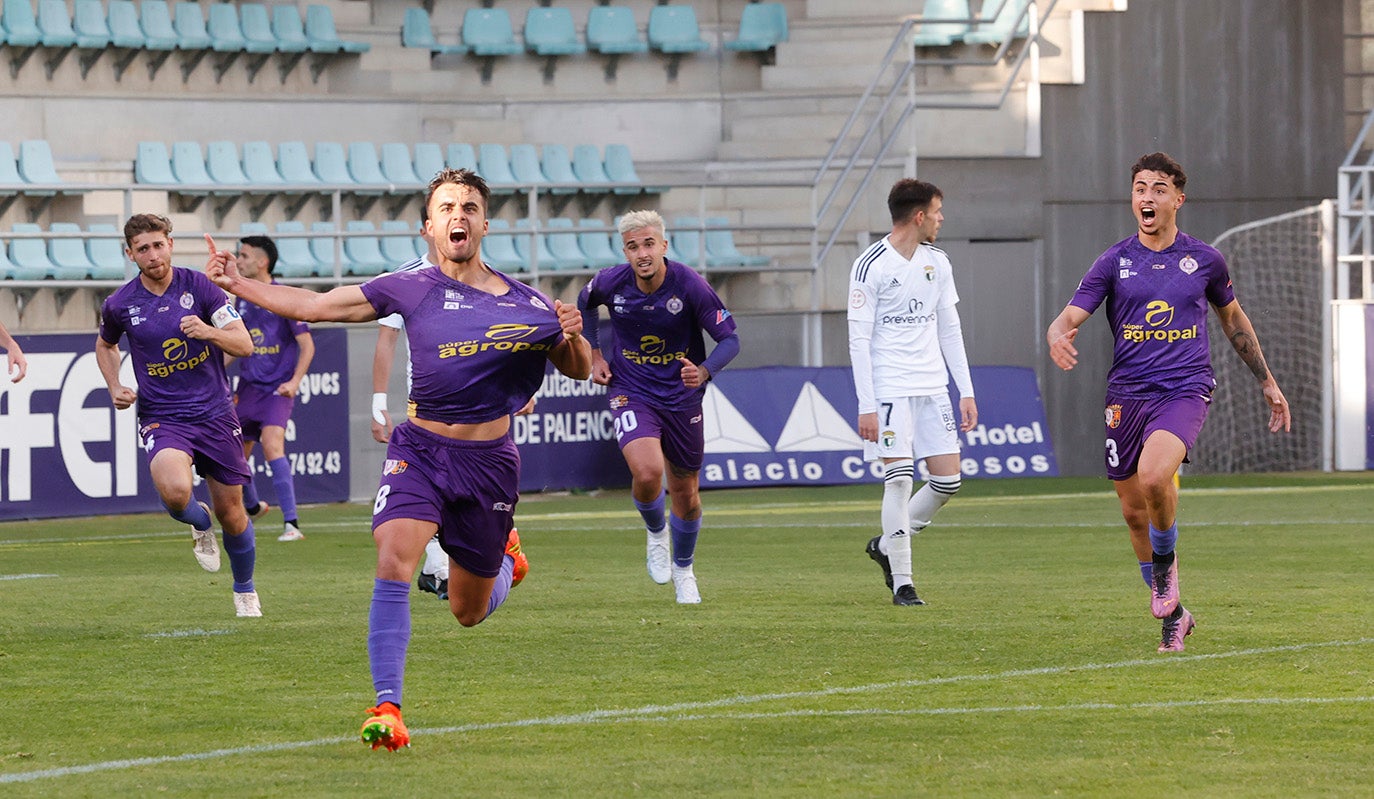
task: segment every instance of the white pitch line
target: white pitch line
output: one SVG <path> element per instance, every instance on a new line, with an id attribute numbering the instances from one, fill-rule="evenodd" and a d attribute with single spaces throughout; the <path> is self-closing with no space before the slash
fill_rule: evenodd
<path id="1" fill-rule="evenodd" d="M 14 575 L 0 575 L 0 581 L 29 579 L 44 578 L 51 578 L 59 576 L 55 574 L 16 574 Z"/>
<path id="2" fill-rule="evenodd" d="M 1142 666 L 1175 665 L 1182 663 L 1302 651 L 1321 648 L 1374 645 L 1374 636 L 1359 639 L 1318 642 L 1222 652 L 1126 660 L 1108 663 L 1018 669 L 988 674 L 972 674 L 881 683 L 807 691 L 775 693 L 635 708 L 594 710 L 581 713 L 510 721 L 479 723 L 413 730 L 418 735 L 441 735 L 499 729 L 563 726 L 612 722 L 691 719 L 687 712 L 783 700 L 808 699 L 943 684 L 997 680 Z M 357 741 L 355 737 L 332 737 L 305 741 L 264 744 L 192 753 L 101 762 L 0 775 L 0 784 L 28 782 L 74 775 L 140 767 L 287 751 Z M 1374 701 L 1368 697 L 1346 698 L 1278 698 L 1191 700 L 1118 706 L 1124 709 L 1215 704 L 1282 704 L 1293 701 L 1324 703 Z M 935 708 L 911 713 L 1004 712 L 1019 711 L 1014 706 L 1003 708 Z M 1096 703 L 1079 706 L 1083 709 L 1110 709 L 1117 706 Z M 769 716 L 814 714 L 818 711 L 783 711 Z M 1022 706 L 1024 710 L 1041 709 L 1037 706 Z M 705 719 L 711 714 L 696 714 Z"/>

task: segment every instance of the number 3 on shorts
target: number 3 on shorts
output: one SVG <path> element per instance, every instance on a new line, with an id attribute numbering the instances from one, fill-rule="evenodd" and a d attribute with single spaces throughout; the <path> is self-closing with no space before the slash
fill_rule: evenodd
<path id="1" fill-rule="evenodd" d="M 1120 461 L 1120 457 L 1117 450 L 1117 442 L 1109 437 L 1106 441 L 1107 459 L 1108 465 L 1115 467 L 1119 465 Z"/>

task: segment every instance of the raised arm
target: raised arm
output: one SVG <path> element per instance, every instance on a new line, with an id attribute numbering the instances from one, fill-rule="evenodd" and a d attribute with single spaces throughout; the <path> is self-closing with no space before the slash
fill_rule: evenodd
<path id="1" fill-rule="evenodd" d="M 1224 334 L 1261 385 L 1263 393 L 1271 411 L 1268 427 L 1271 432 L 1291 430 L 1291 411 L 1288 403 L 1266 363 L 1251 322 L 1237 300 L 1222 307 L 1214 307 Z"/>
<path id="2" fill-rule="evenodd" d="M 1078 352 L 1074 344 L 1079 328 L 1091 315 L 1088 311 L 1073 305 L 1067 305 L 1049 326 L 1046 336 L 1052 361 L 1063 370 L 1071 370 L 1076 365 Z"/>
<path id="3" fill-rule="evenodd" d="M 341 286 L 322 294 L 303 288 L 274 284 L 243 278 L 238 272 L 233 254 L 216 248 L 212 237 L 207 234 L 205 238 L 210 251 L 205 270 L 206 275 L 219 286 L 230 293 L 281 316 L 309 322 L 333 321 L 338 322 L 358 322 L 376 319 L 376 311 L 358 286 Z"/>
<path id="4" fill-rule="evenodd" d="M 590 343 L 581 335 L 583 322 L 582 315 L 576 306 L 555 300 L 554 307 L 563 331 L 564 339 L 549 352 L 549 359 L 561 373 L 578 380 L 587 379 L 591 373 L 592 360 Z"/>

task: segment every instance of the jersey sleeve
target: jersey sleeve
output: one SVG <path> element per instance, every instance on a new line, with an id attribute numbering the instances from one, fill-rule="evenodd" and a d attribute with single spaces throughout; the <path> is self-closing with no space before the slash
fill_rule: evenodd
<path id="1" fill-rule="evenodd" d="M 876 270 L 861 257 L 855 263 L 851 272 L 849 297 L 847 312 L 849 341 L 848 345 L 859 414 L 876 412 L 876 399 L 873 379 L 871 346 L 877 302 L 877 283 Z"/>
<path id="2" fill-rule="evenodd" d="M 579 293 L 576 302 L 583 321 L 583 335 L 593 349 L 600 349 L 599 336 L 599 327 L 600 319 L 599 308 L 603 304 L 598 291 L 598 280 L 602 273 L 597 273 Z"/>
<path id="3" fill-rule="evenodd" d="M 112 297 L 106 299 L 103 304 L 99 326 L 99 334 L 102 340 L 111 345 L 117 344 L 125 331 L 123 322 L 111 301 Z"/>
<path id="4" fill-rule="evenodd" d="M 403 309 L 400 299 L 399 284 L 398 278 L 406 273 L 395 272 L 381 275 L 361 284 L 360 288 L 379 318 L 383 318 L 395 315 L 399 317 Z"/>
<path id="5" fill-rule="evenodd" d="M 1105 254 L 1097 259 L 1084 276 L 1069 303 L 1091 314 L 1095 312 L 1108 295 L 1110 289 L 1114 264 L 1112 256 Z"/>
<path id="6" fill-rule="evenodd" d="M 703 278 L 693 272 L 694 281 L 697 285 L 695 301 L 698 324 L 714 341 L 718 342 L 736 332 L 736 322 L 717 294 Z"/>
<path id="7" fill-rule="evenodd" d="M 1215 307 L 1220 308 L 1228 305 L 1235 300 L 1235 295 L 1227 264 L 1224 257 L 1219 251 L 1214 250 L 1210 253 L 1214 259 L 1211 275 L 1205 290 L 1208 302 Z"/>

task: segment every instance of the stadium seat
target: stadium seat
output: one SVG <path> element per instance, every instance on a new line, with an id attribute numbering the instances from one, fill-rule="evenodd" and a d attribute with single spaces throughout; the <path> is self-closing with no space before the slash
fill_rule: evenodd
<path id="1" fill-rule="evenodd" d="M 534 145 L 526 143 L 517 143 L 510 146 L 509 150 L 511 171 L 517 182 L 522 186 L 532 186 L 545 188 L 550 181 L 541 168 L 538 150 Z M 569 193 L 565 190 L 551 190 L 552 193 L 559 194 Z M 571 189 L 572 193 L 577 190 Z"/>
<path id="2" fill-rule="evenodd" d="M 237 53 L 246 51 L 246 42 L 240 26 L 237 6 L 232 3 L 214 3 L 209 8 L 206 29 L 211 39 L 211 50 L 222 53 Z"/>
<path id="3" fill-rule="evenodd" d="M 530 52 L 543 56 L 573 55 L 585 53 L 587 48 L 578 39 L 571 11 L 564 7 L 555 7 L 533 6 L 528 9 L 525 20 L 524 35 L 525 46 Z"/>
<path id="4" fill-rule="evenodd" d="M 72 14 L 72 24 L 76 39 L 76 47 L 81 48 L 99 49 L 110 46 L 112 35 L 101 0 L 74 0 Z"/>
<path id="5" fill-rule="evenodd" d="M 386 181 L 406 190 L 411 190 L 425 183 L 420 179 L 410 155 L 409 147 L 405 143 L 389 142 L 382 145 L 381 149 L 380 170 L 381 174 Z"/>
<path id="6" fill-rule="evenodd" d="M 557 269 L 557 259 L 549 248 L 546 231 L 542 231 L 535 235 L 531 235 L 532 224 L 529 218 L 522 217 L 516 220 L 515 226 L 517 235 L 513 238 L 516 252 L 527 267 L 532 270 L 536 268 L 541 271 L 549 271 Z"/>
<path id="7" fill-rule="evenodd" d="M 4 0 L 3 9 L 0 13 L 0 23 L 3 27 L 5 43 L 12 48 L 36 47 L 42 43 L 43 35 L 38 26 L 31 0 Z"/>
<path id="8" fill-rule="evenodd" d="M 571 158 L 566 146 L 559 144 L 547 144 L 542 147 L 540 162 L 541 170 L 550 183 L 559 184 L 576 184 L 580 182 L 573 170 Z M 581 186 L 571 185 L 560 186 L 549 189 L 554 194 L 571 194 L 583 190 Z"/>
<path id="9" fill-rule="evenodd" d="M 276 229 L 278 236 L 274 240 L 278 248 L 279 257 L 275 275 L 282 277 L 307 277 L 315 275 L 321 267 L 315 258 L 307 238 L 299 237 L 282 237 L 281 234 L 305 233 L 304 223 L 292 220 L 277 222 Z"/>
<path id="10" fill-rule="evenodd" d="M 305 26 L 305 35 L 312 52 L 339 52 L 349 54 L 361 54 L 370 51 L 371 45 L 365 42 L 340 39 L 338 34 L 331 8 L 324 5 L 311 4 L 306 7 Z"/>
<path id="11" fill-rule="evenodd" d="M 276 52 L 277 46 L 276 35 L 272 32 L 270 17 L 267 7 L 260 3 L 245 3 L 239 6 L 240 23 L 247 53 L 270 54 Z"/>
<path id="12" fill-rule="evenodd" d="M 469 8 L 464 15 L 461 33 L 463 44 L 467 46 L 470 52 L 479 56 L 495 56 L 514 55 L 521 52 L 521 46 L 516 42 L 509 13 L 503 8 Z"/>
<path id="13" fill-rule="evenodd" d="M 345 237 L 344 242 L 345 260 L 348 274 L 360 276 L 371 276 L 380 274 L 395 264 L 382 253 L 379 237 L 374 235 Z M 352 233 L 364 233 L 375 234 L 376 229 L 372 222 L 364 220 L 351 220 L 346 223 L 345 231 Z"/>
<path id="14" fill-rule="evenodd" d="M 240 238 L 250 235 L 270 235 L 268 227 L 265 223 L 248 221 L 240 223 L 239 230 Z"/>
<path id="15" fill-rule="evenodd" d="M 303 53 L 310 50 L 310 44 L 306 37 L 303 22 L 298 9 L 294 4 L 278 4 L 272 6 L 272 30 L 277 40 L 277 47 L 280 52 L 287 53 Z"/>
<path id="16" fill-rule="evenodd" d="M 770 265 L 771 259 L 762 255 L 747 255 L 739 251 L 735 243 L 728 218 L 722 217 L 707 217 L 706 222 L 705 244 L 708 264 L 715 266 L 734 266 L 757 267 Z"/>
<path id="17" fill-rule="evenodd" d="M 299 185 L 317 185 L 322 182 L 321 178 L 314 170 L 308 149 L 304 143 L 299 141 L 289 141 L 279 144 L 276 164 L 277 169 L 286 184 Z"/>
<path id="18" fill-rule="evenodd" d="M 464 54 L 469 48 L 459 43 L 450 44 L 438 42 L 433 32 L 430 16 L 424 7 L 407 8 L 402 27 L 402 46 L 412 48 L 427 49 L 433 55 Z"/>
<path id="19" fill-rule="evenodd" d="M 172 23 L 169 9 L 165 0 L 142 0 L 138 7 L 139 21 L 145 40 L 144 48 L 149 50 L 170 51 L 174 49 L 180 44 L 186 49 Z"/>
<path id="20" fill-rule="evenodd" d="M 415 145 L 414 156 L 414 171 L 422 186 L 427 186 L 432 178 L 446 167 L 443 150 L 439 144 L 431 142 L 420 142 Z M 382 154 L 385 161 L 385 147 Z"/>
<path id="21" fill-rule="evenodd" d="M 554 259 L 553 268 L 561 270 L 570 269 L 587 269 L 590 265 L 590 260 L 581 248 L 573 221 L 567 218 L 557 217 L 548 220 L 548 230 L 546 237 L 549 249 Z"/>
<path id="22" fill-rule="evenodd" d="M 651 48 L 660 52 L 671 54 L 680 54 L 704 51 L 710 48 L 709 43 L 702 39 L 694 8 L 684 4 L 653 5 L 650 15 L 648 29 L 648 42 Z"/>
<path id="23" fill-rule="evenodd" d="M 527 271 L 526 261 L 517 251 L 514 243 L 515 237 L 509 223 L 505 219 L 494 218 L 489 220 L 489 229 L 481 244 L 483 261 L 489 265 L 503 271 L 518 272 Z"/>
<path id="24" fill-rule="evenodd" d="M 619 236 L 613 232 L 589 230 L 583 230 L 578 233 L 579 246 L 587 257 L 589 266 L 593 268 L 602 268 L 622 263 L 625 259 L 617 242 Z M 603 228 L 608 226 L 605 221 L 593 218 L 584 218 L 579 221 L 579 228 Z"/>
<path id="25" fill-rule="evenodd" d="M 123 280 L 126 274 L 126 259 L 124 253 L 124 242 L 115 225 L 106 223 L 89 224 L 89 233 L 100 234 L 86 239 L 86 246 L 88 258 L 92 265 L 91 278 L 98 280 Z"/>
<path id="26" fill-rule="evenodd" d="M 46 140 L 40 139 L 20 141 L 17 163 L 17 169 L 27 183 L 48 186 L 58 185 L 64 182 L 56 170 L 50 146 Z M 42 193 L 30 190 L 25 194 L 38 195 Z"/>
<path id="27" fill-rule="evenodd" d="M 107 22 L 110 32 L 110 43 L 117 48 L 137 50 L 144 49 L 167 49 L 161 47 L 149 48 L 149 39 L 145 34 L 138 20 L 138 9 L 132 0 L 110 0 L 107 18 Z"/>
<path id="28" fill-rule="evenodd" d="M 176 185 L 178 181 L 172 171 L 170 157 L 164 142 L 142 141 L 137 146 L 134 168 L 135 182 L 142 184 L 159 185 Z"/>
<path id="29" fill-rule="evenodd" d="M 207 186 L 214 182 L 210 177 L 206 168 L 206 162 L 200 146 L 197 142 L 187 141 L 173 142 L 171 153 L 171 164 L 173 173 L 180 184 L 194 186 Z"/>
<path id="30" fill-rule="evenodd" d="M 12 240 L 10 247 L 10 260 L 13 268 L 11 273 L 14 279 L 23 280 L 38 280 L 52 277 L 56 268 L 49 258 L 46 244 L 42 238 L 17 238 Z M 30 223 L 17 223 L 12 226 L 13 233 L 43 233 L 42 229 L 39 225 Z"/>
<path id="31" fill-rule="evenodd" d="M 998 14 L 992 21 L 980 22 L 974 30 L 963 37 L 967 44 L 986 44 L 1000 46 L 1009 39 L 1025 37 L 1029 32 L 1029 14 L 1023 13 L 1030 0 L 1005 0 Z M 985 0 L 984 13 L 995 6 Z"/>
<path id="32" fill-rule="evenodd" d="M 204 14 L 199 3 L 188 0 L 181 0 L 175 4 L 173 22 L 179 40 L 178 47 L 183 50 L 198 50 L 209 49 L 213 42 L 207 31 Z M 145 6 L 149 0 L 144 0 Z"/>
<path id="33" fill-rule="evenodd" d="M 734 51 L 757 52 L 765 52 L 775 47 L 779 43 L 787 41 L 789 34 L 785 6 L 777 1 L 746 4 L 743 10 L 736 40 L 725 43 L 725 48 Z"/>
<path id="34" fill-rule="evenodd" d="M 604 54 L 633 54 L 647 52 L 650 46 L 640 38 L 632 9 L 624 6 L 605 5 L 591 7 L 588 18 L 586 32 L 586 41 L 589 48 L 596 52 Z"/>
<path id="35" fill-rule="evenodd" d="M 710 265 L 708 260 L 703 259 L 704 252 L 702 248 L 701 220 L 695 217 L 676 217 L 672 223 L 672 228 L 668 235 L 671 250 L 677 254 L 668 256 L 698 270 L 703 264 Z"/>
<path id="36" fill-rule="evenodd" d="M 971 28 L 971 12 L 968 0 L 926 0 L 921 15 L 923 19 L 934 20 L 950 20 L 942 22 L 921 22 L 912 37 L 913 47 L 937 47 L 950 45 L 962 40 Z"/>
<path id="37" fill-rule="evenodd" d="M 573 150 L 571 162 L 571 170 L 576 179 L 581 185 L 582 191 L 586 193 L 609 193 L 611 180 L 607 174 L 598 148 L 593 145 L 576 145 Z"/>
<path id="38" fill-rule="evenodd" d="M 475 151 L 471 144 L 459 142 L 449 144 L 446 150 L 446 160 L 448 168 L 459 169 L 464 169 L 481 173 L 490 184 L 492 178 L 487 173 L 479 170 L 479 162 Z M 508 163 L 505 172 L 509 171 Z"/>
<path id="39" fill-rule="evenodd" d="M 83 280 L 89 278 L 93 266 L 88 256 L 84 240 L 77 238 L 52 238 L 48 240 L 49 259 L 53 266 L 53 278 L 61 280 Z M 78 234 L 82 232 L 80 226 L 74 223 L 62 222 L 53 222 L 50 226 L 50 233 Z"/>
<path id="40" fill-rule="evenodd" d="M 342 274 L 347 274 L 349 268 L 346 249 L 336 256 L 335 245 L 336 240 L 335 233 L 337 229 L 333 222 L 312 222 L 310 228 L 311 232 L 317 234 L 309 239 L 310 250 L 317 263 L 315 276 L 333 276 L 335 272 L 335 265 L 338 260 Z"/>
<path id="41" fill-rule="evenodd" d="M 511 163 L 506 154 L 504 145 L 483 143 L 478 146 L 478 173 L 483 176 L 494 194 L 512 194 L 519 182 L 512 171 Z"/>
<path id="42" fill-rule="evenodd" d="M 269 187 L 279 185 L 286 182 L 278 169 L 270 143 L 263 141 L 252 141 L 243 143 L 243 172 L 249 183 L 258 187 Z"/>
<path id="43" fill-rule="evenodd" d="M 212 141 L 206 145 L 206 171 L 210 179 L 217 184 L 228 186 L 247 186 L 250 182 L 243 169 L 243 165 L 239 158 L 236 145 L 229 141 Z"/>
<path id="44" fill-rule="evenodd" d="M 353 190 L 356 184 L 350 171 L 349 171 L 344 147 L 336 142 L 316 142 L 315 147 L 313 165 L 314 172 L 322 183 L 344 187 L 347 190 Z"/>
<path id="45" fill-rule="evenodd" d="M 421 240 L 416 237 L 416 228 L 403 220 L 386 220 L 381 223 L 381 231 L 388 233 L 403 233 L 407 235 L 379 236 L 380 251 L 389 268 L 405 263 L 423 254 L 416 246 L 416 242 Z"/>
<path id="46" fill-rule="evenodd" d="M 17 186 L 25 182 L 18 172 L 17 163 L 13 148 L 8 141 L 0 140 L 0 186 Z"/>
<path id="47" fill-rule="evenodd" d="M 37 24 L 42 36 L 41 44 L 45 47 L 54 49 L 74 47 L 77 43 L 77 37 L 73 29 L 71 17 L 64 0 L 38 0 Z"/>
<path id="48" fill-rule="evenodd" d="M 613 183 L 626 185 L 617 186 L 613 189 L 616 194 L 632 195 L 642 193 L 660 193 L 662 189 L 646 187 L 638 175 L 627 145 L 621 144 L 608 144 L 605 148 L 605 172 Z"/>
<path id="49" fill-rule="evenodd" d="M 382 190 L 388 188 L 390 183 L 383 173 L 377 149 L 372 142 L 353 142 L 348 145 L 347 154 L 347 169 L 353 181 L 360 187 L 368 187 L 374 191 L 354 193 L 381 194 Z M 319 158 L 319 150 L 317 145 L 317 162 Z"/>

